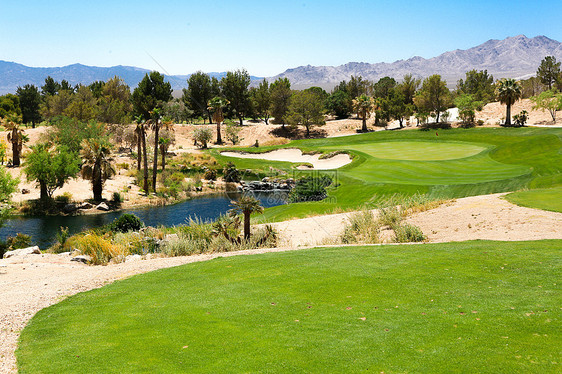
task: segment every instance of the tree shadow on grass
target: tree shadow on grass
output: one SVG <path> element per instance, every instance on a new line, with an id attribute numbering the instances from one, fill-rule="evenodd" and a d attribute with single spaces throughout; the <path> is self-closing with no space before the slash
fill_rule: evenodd
<path id="1" fill-rule="evenodd" d="M 310 130 L 310 136 L 307 137 L 305 128 L 298 127 L 292 126 L 286 126 L 282 127 L 278 127 L 272 130 L 271 133 L 274 136 L 287 138 L 291 140 L 305 139 L 310 138 L 327 138 L 327 133 L 324 129 L 316 127 Z"/>

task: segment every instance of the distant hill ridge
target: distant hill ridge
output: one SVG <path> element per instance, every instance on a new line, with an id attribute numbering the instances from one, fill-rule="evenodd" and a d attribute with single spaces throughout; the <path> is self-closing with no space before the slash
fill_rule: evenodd
<path id="1" fill-rule="evenodd" d="M 389 76 L 399 79 L 409 73 L 421 78 L 434 74 L 441 74 L 450 87 L 454 87 L 458 79 L 463 78 L 466 71 L 473 69 L 486 70 L 496 78 L 510 77 L 515 78 L 525 78 L 534 75 L 541 60 L 546 56 L 551 55 L 562 61 L 562 43 L 544 36 L 528 38 L 524 34 L 500 40 L 491 40 L 470 49 L 449 51 L 430 59 L 415 56 L 407 60 L 399 60 L 392 63 L 379 63 L 351 62 L 338 66 L 302 66 L 290 69 L 278 75 L 267 79 L 271 81 L 280 77 L 288 77 L 294 88 L 304 88 L 312 86 L 319 86 L 329 89 L 341 81 L 350 79 L 351 75 L 360 76 L 373 81 L 385 76 Z M 15 92 L 17 87 L 27 84 L 43 85 L 45 77 L 50 76 L 59 81 L 65 79 L 74 85 L 79 83 L 88 84 L 97 80 L 105 81 L 116 75 L 121 77 L 131 88 L 135 87 L 149 70 L 128 66 L 98 67 L 75 64 L 62 67 L 37 68 L 0 60 L 0 94 Z M 186 87 L 188 75 L 172 75 L 165 78 L 171 83 L 174 90 L 179 90 Z M 224 77 L 223 73 L 208 73 L 218 78 Z M 251 77 L 255 81 L 263 78 Z"/>
<path id="2" fill-rule="evenodd" d="M 386 75 L 400 80 L 404 75 L 410 73 L 419 78 L 423 78 L 433 74 L 440 74 L 448 83 L 449 87 L 454 87 L 459 79 L 465 77 L 465 72 L 472 69 L 481 70 L 486 70 L 496 78 L 527 78 L 534 75 L 541 60 L 546 56 L 550 55 L 555 56 L 558 60 L 562 60 L 562 43 L 544 36 L 537 36 L 533 38 L 527 38 L 524 34 L 500 40 L 490 40 L 478 46 L 465 50 L 456 50 L 444 53 L 436 57 L 428 59 L 416 56 L 406 60 L 399 60 L 392 63 L 371 63 L 353 62 L 338 66 L 302 66 L 290 69 L 272 78 L 287 77 L 293 85 L 299 88 L 314 85 L 333 86 L 343 80 L 349 80 L 351 75 L 360 76 L 375 82 Z"/>

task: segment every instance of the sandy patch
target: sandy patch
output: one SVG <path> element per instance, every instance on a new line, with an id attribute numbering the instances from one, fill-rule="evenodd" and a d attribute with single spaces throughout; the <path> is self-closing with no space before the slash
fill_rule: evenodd
<path id="1" fill-rule="evenodd" d="M 320 158 L 320 154 L 309 155 L 304 153 L 299 149 L 287 148 L 264 153 L 254 153 L 226 152 L 222 152 L 221 155 L 230 157 L 267 160 L 276 161 L 283 161 L 295 163 L 308 163 L 313 165 L 313 169 L 320 170 L 336 169 L 345 165 L 349 164 L 352 160 L 350 156 L 346 154 L 340 154 L 327 158 Z"/>

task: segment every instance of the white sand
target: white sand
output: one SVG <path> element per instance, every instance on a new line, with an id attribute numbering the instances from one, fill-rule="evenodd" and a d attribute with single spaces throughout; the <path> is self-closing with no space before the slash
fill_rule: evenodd
<path id="1" fill-rule="evenodd" d="M 263 153 L 254 153 L 226 152 L 222 152 L 221 155 L 231 157 L 254 159 L 259 159 L 275 161 L 282 161 L 296 163 L 308 163 L 313 165 L 313 169 L 318 170 L 336 169 L 345 165 L 349 164 L 352 160 L 350 156 L 346 154 L 338 154 L 330 158 L 320 159 L 320 154 L 309 155 L 303 154 L 300 149 L 290 148 L 286 148 Z"/>

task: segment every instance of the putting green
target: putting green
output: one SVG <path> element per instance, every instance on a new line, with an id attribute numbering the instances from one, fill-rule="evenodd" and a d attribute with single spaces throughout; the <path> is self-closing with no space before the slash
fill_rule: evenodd
<path id="1" fill-rule="evenodd" d="M 479 153 L 487 149 L 486 147 L 468 143 L 440 142 L 408 141 L 395 141 L 391 142 L 379 142 L 368 144 L 363 144 L 353 145 L 351 148 L 377 158 L 384 159 L 417 161 L 432 161 L 456 159 L 469 157 Z"/>

